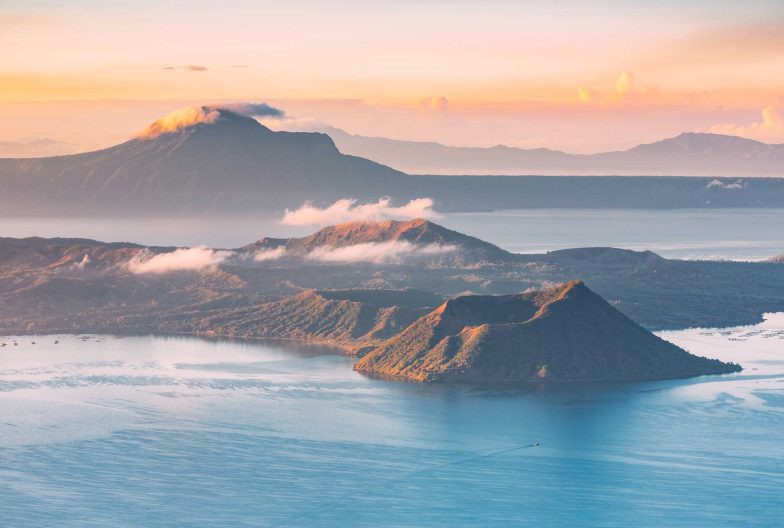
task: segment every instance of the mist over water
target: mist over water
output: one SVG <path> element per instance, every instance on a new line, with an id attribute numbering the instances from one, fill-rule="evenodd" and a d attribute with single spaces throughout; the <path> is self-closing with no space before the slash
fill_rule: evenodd
<path id="1" fill-rule="evenodd" d="M 698 259 L 763 260 L 784 252 L 784 209 L 746 209 L 625 210 L 621 209 L 539 209 L 474 213 L 458 213 L 444 214 L 431 220 L 447 227 L 494 243 L 512 252 L 531 253 L 578 247 L 609 246 L 637 250 L 651 250 L 669 258 Z M 239 247 L 265 236 L 278 237 L 304 236 L 318 230 L 316 226 L 294 226 L 281 224 L 281 216 L 260 214 L 256 216 L 172 219 L 168 218 L 0 218 L 0 236 L 21 237 L 31 236 L 92 238 L 104 241 L 128 241 L 142 244 L 188 246 L 204 245 L 221 248 Z"/>
<path id="2" fill-rule="evenodd" d="M 620 526 L 678 526 L 781 526 L 780 500 L 784 477 L 784 313 L 755 326 L 720 330 L 698 329 L 658 334 L 694 353 L 741 363 L 746 370 L 739 374 L 650 383 L 557 386 L 473 387 L 407 384 L 369 379 L 351 371 L 352 360 L 327 347 L 278 342 L 224 341 L 174 337 L 36 336 L 0 337 L 0 440 L 0 516 L 6 526 L 212 526 L 443 526 L 445 518 L 453 525 Z"/>

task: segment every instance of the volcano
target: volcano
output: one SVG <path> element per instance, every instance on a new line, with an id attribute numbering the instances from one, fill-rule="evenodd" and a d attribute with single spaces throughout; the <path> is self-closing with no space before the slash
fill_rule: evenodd
<path id="1" fill-rule="evenodd" d="M 111 214 L 152 210 L 165 212 L 219 210 L 250 210 L 264 206 L 295 205 L 315 196 L 327 200 L 346 196 L 375 197 L 386 187 L 408 177 L 402 173 L 369 160 L 341 154 L 327 134 L 274 132 L 254 119 L 225 109 L 211 109 L 211 120 L 195 121 L 191 125 L 172 128 L 167 126 L 168 116 L 150 125 L 141 136 L 107 149 L 74 155 L 42 158 L 0 160 L 0 181 L 6 213 L 49 214 L 60 211 L 71 214 L 77 211 Z"/>
<path id="2" fill-rule="evenodd" d="M 579 281 L 572 281 L 550 289 L 505 296 L 470 295 L 451 299 L 412 324 L 399 335 L 370 351 L 355 364 L 356 371 L 379 376 L 419 381 L 494 383 L 558 381 L 629 381 L 679 378 L 739 371 L 740 366 L 693 355 L 649 332 L 629 319 Z"/>

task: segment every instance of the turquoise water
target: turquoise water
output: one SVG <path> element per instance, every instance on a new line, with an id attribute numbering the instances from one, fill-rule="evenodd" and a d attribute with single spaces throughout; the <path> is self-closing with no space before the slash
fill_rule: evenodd
<path id="1" fill-rule="evenodd" d="M 784 315 L 780 314 L 755 327 L 667 332 L 660 334 L 696 353 L 740 362 L 747 369 L 741 374 L 676 381 L 634 384 L 476 388 L 408 384 L 368 379 L 351 371 L 351 360 L 325 348 L 287 343 L 212 341 L 177 337 L 46 336 L 0 337 L 0 426 L 0 525 L 5 527 L 454 526 L 781 527 L 784 523 Z"/>

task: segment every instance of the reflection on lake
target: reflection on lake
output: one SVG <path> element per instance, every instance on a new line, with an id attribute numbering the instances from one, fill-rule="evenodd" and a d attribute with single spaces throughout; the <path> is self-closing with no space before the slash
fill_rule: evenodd
<path id="1" fill-rule="evenodd" d="M 739 362 L 747 369 L 738 374 L 689 380 L 632 384 L 477 388 L 407 384 L 368 379 L 351 371 L 351 360 L 324 347 L 266 342 L 213 341 L 174 337 L 51 336 L 0 337 L 0 355 L 0 517 L 6 527 L 146 526 L 458 526 L 462 525 L 601 526 L 782 526 L 781 492 L 784 481 L 784 317 L 780 314 L 757 326 L 725 330 L 691 330 L 659 334 L 698 354 Z"/>

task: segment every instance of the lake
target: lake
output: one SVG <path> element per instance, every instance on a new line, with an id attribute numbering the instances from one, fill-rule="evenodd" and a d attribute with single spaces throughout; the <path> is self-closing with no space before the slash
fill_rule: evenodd
<path id="1" fill-rule="evenodd" d="M 447 227 L 494 243 L 512 252 L 531 253 L 586 246 L 609 246 L 638 250 L 651 250 L 669 258 L 749 260 L 763 260 L 784 252 L 784 209 L 692 209 L 670 210 L 580 209 L 531 209 L 527 210 L 447 214 L 432 220 Z M 105 219 L 81 218 L 0 218 L 0 236 L 22 237 L 29 236 L 55 236 L 92 238 L 105 241 L 124 241 L 160 245 L 206 245 L 212 247 L 239 247 L 265 236 L 281 237 L 302 236 L 317 231 L 317 226 L 293 227 L 280 225 L 279 218 L 261 215 L 232 218 L 208 217 L 203 218 L 171 219 L 146 217 Z"/>
<path id="2" fill-rule="evenodd" d="M 0 413 L 0 525 L 12 527 L 57 527 L 432 526 L 781 527 L 784 523 L 784 314 L 775 314 L 759 325 L 729 329 L 661 332 L 661 336 L 697 354 L 740 362 L 746 370 L 738 374 L 673 381 L 606 385 L 475 387 L 406 384 L 365 378 L 351 370 L 352 360 L 325 347 L 278 342 L 249 342 L 178 337 L 34 336 L 0 337 Z"/>

